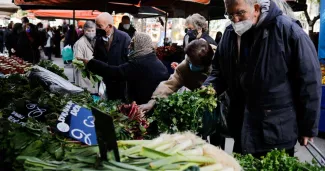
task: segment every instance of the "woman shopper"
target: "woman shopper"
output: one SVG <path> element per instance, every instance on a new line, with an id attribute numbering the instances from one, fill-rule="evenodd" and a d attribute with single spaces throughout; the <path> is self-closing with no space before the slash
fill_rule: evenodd
<path id="1" fill-rule="evenodd" d="M 117 66 L 112 66 L 98 60 L 94 59 L 89 60 L 85 59 L 78 59 L 83 61 L 87 64 L 87 68 L 92 72 L 103 77 L 104 78 L 104 82 L 108 80 L 121 81 L 127 81 L 127 93 L 129 101 L 135 101 L 139 104 L 145 103 L 150 100 L 151 96 L 155 89 L 161 81 L 167 80 L 169 76 L 167 69 L 163 64 L 157 57 L 154 50 L 152 41 L 150 36 L 144 33 L 136 33 L 133 39 L 131 40 L 129 57 L 129 61 L 127 63 Z"/>
<path id="2" fill-rule="evenodd" d="M 52 60 L 52 58 L 51 58 L 54 45 L 53 42 L 53 37 L 54 35 L 51 27 L 49 25 L 46 30 L 46 37 L 47 37 L 46 41 L 46 45 L 44 47 L 45 54 L 48 58 L 48 60 Z"/>
<path id="3" fill-rule="evenodd" d="M 30 62 L 31 63 L 36 64 L 39 62 L 40 58 L 40 54 L 39 47 L 41 46 L 40 41 L 40 39 L 37 31 L 36 26 L 30 23 L 26 23 L 24 27 L 23 28 L 23 32 L 20 33 L 17 45 L 17 56 L 20 57 L 26 61 Z"/>
<path id="4" fill-rule="evenodd" d="M 87 21 L 84 25 L 83 29 L 84 33 L 84 35 L 75 43 L 74 48 L 74 56 L 75 58 L 91 60 L 93 57 L 94 46 L 96 33 L 96 27 L 95 23 L 91 21 Z M 77 69 L 76 68 L 74 73 L 75 77 L 75 84 L 83 88 L 86 88 L 89 92 L 93 94 L 97 94 L 98 92 L 98 85 L 94 86 L 90 81 L 88 78 L 83 78 L 82 75 L 81 71 Z"/>
<path id="5" fill-rule="evenodd" d="M 6 40 L 5 44 L 7 49 L 9 53 L 10 58 L 12 56 L 16 56 L 17 48 L 18 41 L 20 33 L 22 32 L 23 28 L 21 23 L 15 23 L 13 27 L 12 32 L 10 32 L 6 39 Z"/>

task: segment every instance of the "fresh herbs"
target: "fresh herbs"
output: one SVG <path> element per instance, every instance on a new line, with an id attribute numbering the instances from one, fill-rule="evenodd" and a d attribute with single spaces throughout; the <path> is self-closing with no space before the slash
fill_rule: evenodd
<path id="1" fill-rule="evenodd" d="M 75 59 L 72 61 L 74 68 L 75 66 L 75 68 L 80 70 L 83 78 L 88 78 L 91 82 L 94 86 L 95 85 L 101 81 L 102 79 L 103 78 L 99 76 L 92 73 L 93 72 L 88 71 L 83 62 Z"/>
<path id="2" fill-rule="evenodd" d="M 55 64 L 52 63 L 54 62 L 47 60 L 41 60 L 38 65 L 58 75 L 67 80 L 68 80 L 68 77 L 65 75 L 64 70 L 65 69 L 61 68 Z"/>
<path id="3" fill-rule="evenodd" d="M 294 157 L 290 157 L 286 152 L 285 154 L 285 150 L 280 151 L 278 150 L 274 150 L 270 152 L 265 156 L 260 159 L 254 158 L 253 156 L 249 154 L 244 156 L 236 154 L 235 156 L 245 171 L 271 171 L 269 170 L 276 171 L 324 171 L 325 167 L 322 167 L 318 165 L 314 162 L 312 164 L 308 163 L 300 163 L 298 159 Z"/>
<path id="4" fill-rule="evenodd" d="M 173 133 L 186 131 L 190 131 L 197 132 L 202 126 L 202 121 L 203 113 L 207 110 L 211 112 L 216 108 L 217 102 L 215 96 L 215 91 L 211 86 L 206 88 L 193 91 L 186 91 L 183 93 L 175 93 L 166 98 L 157 99 L 156 106 L 153 116 L 151 118 L 152 121 L 157 121 L 158 126 L 160 131 L 163 132 Z"/>

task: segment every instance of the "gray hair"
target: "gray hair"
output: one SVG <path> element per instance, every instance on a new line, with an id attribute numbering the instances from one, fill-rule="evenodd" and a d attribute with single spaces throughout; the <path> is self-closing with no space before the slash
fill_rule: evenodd
<path id="1" fill-rule="evenodd" d="M 238 0 L 224 0 L 225 6 L 228 7 L 226 6 L 231 6 L 236 4 Z M 246 4 L 247 4 L 251 7 L 253 7 L 254 3 L 255 4 L 259 2 L 256 0 L 244 0 Z"/>
<path id="2" fill-rule="evenodd" d="M 208 27 L 206 21 L 206 19 L 202 16 L 201 15 L 196 13 L 196 14 L 191 15 L 188 17 L 186 19 L 185 25 L 187 26 L 191 24 L 192 26 L 193 24 L 194 29 L 199 29 L 201 28 L 203 32 L 207 31 L 208 30 L 207 27 Z"/>
<path id="3" fill-rule="evenodd" d="M 86 21 L 86 22 L 83 27 L 83 30 L 92 29 L 92 28 L 96 28 L 96 24 L 92 21 Z"/>
<path id="4" fill-rule="evenodd" d="M 289 5 L 285 0 L 273 0 L 274 3 L 278 6 L 281 11 L 282 9 L 283 14 L 284 14 L 294 19 L 296 18 L 292 9 Z"/>

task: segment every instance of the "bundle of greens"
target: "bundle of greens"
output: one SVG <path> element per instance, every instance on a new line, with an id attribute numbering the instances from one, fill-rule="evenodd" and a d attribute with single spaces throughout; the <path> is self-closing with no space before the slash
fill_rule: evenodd
<path id="1" fill-rule="evenodd" d="M 254 158 L 251 154 L 243 156 L 241 155 L 235 154 L 235 158 L 238 160 L 245 171 L 268 171 L 272 170 L 273 171 L 324 171 L 325 167 L 323 167 L 319 166 L 314 160 L 312 164 L 308 163 L 303 163 L 299 162 L 298 158 L 292 157 L 290 157 L 286 152 L 285 154 L 285 150 L 280 151 L 278 150 L 274 150 L 270 152 L 265 156 L 260 159 Z"/>
<path id="2" fill-rule="evenodd" d="M 103 78 L 99 76 L 94 74 L 88 70 L 87 69 L 82 61 L 81 61 L 74 59 L 72 62 L 73 66 L 77 69 L 80 70 L 83 78 L 88 78 L 91 82 L 94 86 L 95 85 L 101 81 L 102 79 Z"/>
<path id="3" fill-rule="evenodd" d="M 64 70 L 65 69 L 61 68 L 55 64 L 52 63 L 54 62 L 47 60 L 41 60 L 38 65 L 58 75 L 67 80 L 68 80 L 68 77 L 64 74 Z"/>
<path id="4" fill-rule="evenodd" d="M 123 104 L 122 105 L 120 101 L 100 101 L 92 103 L 92 106 L 98 109 L 104 113 L 106 113 L 110 115 L 113 119 L 116 135 L 118 140 L 140 139 L 143 139 L 147 132 L 146 133 L 146 128 L 147 128 L 149 124 L 146 120 L 143 115 L 138 108 L 138 106 L 134 103 L 127 105 L 129 104 Z"/>
<path id="5" fill-rule="evenodd" d="M 17 158 L 17 168 L 31 169 L 36 170 L 89 170 L 126 171 L 169 170 L 181 171 L 186 170 L 192 171 L 196 170 L 207 171 L 240 171 L 241 168 L 236 160 L 221 150 L 207 143 L 193 134 L 189 133 L 185 133 L 181 134 L 164 134 L 153 140 L 138 140 L 118 141 L 118 145 L 120 153 L 121 162 L 110 161 L 108 162 L 100 162 L 97 156 L 98 150 L 97 146 L 88 147 L 72 146 L 69 143 L 63 142 L 61 146 L 51 145 L 52 149 L 45 152 L 50 155 L 38 154 L 38 151 L 34 152 L 34 156 L 22 155 Z M 36 141 L 32 146 L 42 146 L 40 141 Z"/>
<path id="6" fill-rule="evenodd" d="M 204 112 L 208 111 L 212 113 L 213 109 L 216 109 L 217 103 L 215 96 L 215 90 L 210 86 L 204 89 L 200 89 L 195 91 L 186 91 L 183 93 L 175 93 L 171 95 L 167 98 L 161 98 L 157 99 L 156 105 L 151 121 L 157 121 L 158 126 L 160 131 L 163 132 L 173 133 L 177 132 L 190 131 L 197 132 L 202 126 L 202 119 Z"/>

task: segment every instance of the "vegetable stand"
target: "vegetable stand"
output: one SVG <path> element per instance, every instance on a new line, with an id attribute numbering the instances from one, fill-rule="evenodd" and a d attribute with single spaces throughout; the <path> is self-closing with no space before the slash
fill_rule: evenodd
<path id="1" fill-rule="evenodd" d="M 27 75 L 12 74 L 0 79 L 0 168 L 6 170 L 115 170 L 203 170 L 239 170 L 243 168 L 247 170 L 271 170 L 268 168 L 279 168 L 274 170 L 282 170 L 278 166 L 280 162 L 283 171 L 288 168 L 307 168 L 314 171 L 321 171 L 325 169 L 313 164 L 300 163 L 296 158 L 288 157 L 284 152 L 276 151 L 269 153 L 267 157 L 261 160 L 254 159 L 250 156 L 236 156 L 236 159 L 218 148 L 208 143 L 189 131 L 195 131 L 202 126 L 199 124 L 205 108 L 213 109 L 216 104 L 213 91 L 209 88 L 192 92 L 187 92 L 183 94 L 176 94 L 167 99 L 157 99 L 157 108 L 154 114 L 145 117 L 139 110 L 136 104 L 123 104 L 118 101 L 100 101 L 94 102 L 90 94 L 86 91 L 74 93 L 51 91 L 54 89 L 40 83 L 34 79 L 28 79 Z M 113 130 L 117 140 L 117 145 L 121 162 L 117 162 L 113 159 L 119 158 L 109 153 L 107 155 L 108 161 L 103 161 L 97 156 L 100 152 L 99 146 L 103 146 L 99 139 L 108 131 L 96 131 L 96 122 L 92 117 L 91 107 L 95 107 L 104 115 L 109 115 L 114 125 Z M 164 122 L 157 125 L 163 132 L 148 133 L 153 120 Z M 112 134 L 103 139 L 114 139 Z M 159 115 L 159 110 L 161 115 L 172 116 L 168 118 Z M 103 127 L 111 125 L 105 122 Z M 95 140 L 94 136 L 97 136 L 98 144 Z M 98 119 L 97 121 L 104 121 L 104 119 Z"/>

